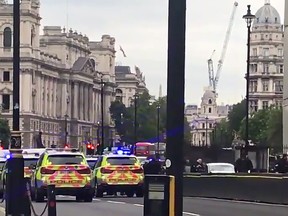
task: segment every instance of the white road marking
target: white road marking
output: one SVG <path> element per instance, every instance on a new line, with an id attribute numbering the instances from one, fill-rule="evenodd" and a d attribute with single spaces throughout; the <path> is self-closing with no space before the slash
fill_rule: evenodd
<path id="1" fill-rule="evenodd" d="M 94 201 L 103 201 L 101 199 L 93 198 Z"/>
<path id="2" fill-rule="evenodd" d="M 187 212 L 183 212 L 184 215 L 196 216 L 200 216 L 201 215 L 193 213 Z"/>
<path id="3" fill-rule="evenodd" d="M 287 207 L 287 205 L 277 204 L 273 204 L 257 202 L 253 202 L 237 200 L 231 200 L 212 198 L 207 198 L 195 197 L 195 199 L 212 201 L 225 202 L 236 203 L 243 204 L 258 205 L 262 206 L 281 207 Z"/>
<path id="4" fill-rule="evenodd" d="M 113 201 L 107 201 L 108 203 L 119 204 L 128 204 L 124 202 Z"/>
<path id="5" fill-rule="evenodd" d="M 139 204 L 132 204 L 135 206 L 139 207 L 143 207 L 145 205 Z"/>

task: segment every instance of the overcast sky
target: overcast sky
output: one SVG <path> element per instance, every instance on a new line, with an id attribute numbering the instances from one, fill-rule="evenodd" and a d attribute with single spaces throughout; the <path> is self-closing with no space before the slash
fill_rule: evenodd
<path id="1" fill-rule="evenodd" d="M 158 95 L 160 83 L 162 85 L 163 95 L 166 94 L 167 52 L 167 30 L 168 0 L 47 0 L 41 0 L 41 6 L 42 26 L 51 25 L 68 26 L 86 35 L 92 40 L 100 40 L 103 34 L 108 34 L 115 37 L 117 45 L 116 62 L 121 62 L 122 65 L 130 65 L 134 70 L 134 65 L 138 65 L 145 75 L 147 87 L 152 95 Z M 220 56 L 225 35 L 233 7 L 234 0 L 187 0 L 186 59 L 186 103 L 199 103 L 203 93 L 203 88 L 208 85 L 208 77 L 207 60 L 215 48 L 214 62 L 215 68 Z M 247 4 L 251 4 L 252 13 L 256 13 L 259 8 L 264 5 L 264 0 L 238 0 L 239 4 L 237 10 L 230 40 L 218 87 L 219 98 L 218 103 L 222 102 L 231 104 L 240 101 L 245 94 L 245 81 L 244 76 L 246 68 L 246 24 L 242 18 L 247 9 Z M 271 4 L 279 11 L 283 24 L 284 12 L 284 0 L 271 0 Z M 128 57 L 124 58 L 119 49 L 120 44 Z M 65 2 L 68 1 L 68 8 Z"/>

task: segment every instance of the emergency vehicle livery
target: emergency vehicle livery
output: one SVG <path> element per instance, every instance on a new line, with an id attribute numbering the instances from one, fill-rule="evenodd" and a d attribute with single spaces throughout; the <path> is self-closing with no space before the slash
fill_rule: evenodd
<path id="1" fill-rule="evenodd" d="M 40 155 L 46 150 L 44 149 L 23 149 L 22 154 L 23 152 L 24 166 L 24 178 L 31 178 L 31 177 Z M 6 175 L 8 170 L 7 163 L 7 159 L 8 161 L 10 157 L 10 153 L 9 150 L 3 150 L 0 154 L 1 159 L 6 162 L 5 163 L 1 169 L 0 186 L 0 196 L 3 196 L 3 194 L 6 184 Z"/>
<path id="2" fill-rule="evenodd" d="M 137 197 L 143 197 L 143 187 L 144 173 L 140 163 L 138 159 L 134 155 L 116 154 L 110 154 L 106 155 L 99 156 L 96 166 L 95 167 L 93 176 L 95 177 L 94 185 L 95 183 L 95 191 L 96 197 L 102 197 L 105 192 L 109 195 L 112 195 L 118 192 L 125 193 L 129 197 L 133 197 L 135 193 Z"/>
<path id="3" fill-rule="evenodd" d="M 31 180 L 31 190 L 34 195 L 32 198 L 37 202 L 42 202 L 46 196 L 47 192 L 47 185 L 51 184 L 55 185 L 57 195 L 65 195 L 76 196 L 76 200 L 79 201 L 92 202 L 94 194 L 94 190 L 91 184 L 91 170 L 88 165 L 84 155 L 75 149 L 46 149 L 46 151 L 41 155 L 37 164 L 36 169 Z"/>

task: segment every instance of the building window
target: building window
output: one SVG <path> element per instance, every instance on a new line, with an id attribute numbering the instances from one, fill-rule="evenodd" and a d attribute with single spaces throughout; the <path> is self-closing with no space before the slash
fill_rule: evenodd
<path id="1" fill-rule="evenodd" d="M 258 86 L 257 87 L 257 83 L 258 85 L 257 80 L 253 80 L 255 81 L 250 81 L 250 92 L 257 92 L 257 88 Z"/>
<path id="2" fill-rule="evenodd" d="M 278 49 L 278 56 L 281 57 L 283 56 L 283 49 Z"/>
<path id="3" fill-rule="evenodd" d="M 265 73 L 269 73 L 269 64 L 264 64 L 263 67 L 263 72 Z"/>
<path id="4" fill-rule="evenodd" d="M 212 111 L 212 109 L 210 108 L 208 108 L 208 112 L 211 113 Z"/>
<path id="5" fill-rule="evenodd" d="M 2 97 L 2 109 L 5 110 L 10 110 L 10 95 L 8 94 L 3 94 Z"/>
<path id="6" fill-rule="evenodd" d="M 251 63 L 250 68 L 251 73 L 257 73 L 258 69 L 258 68 L 257 64 L 252 64 Z"/>
<path id="7" fill-rule="evenodd" d="M 283 65 L 279 65 L 279 73 L 283 74 L 284 70 L 284 69 Z"/>
<path id="8" fill-rule="evenodd" d="M 202 136 L 205 137 L 205 132 L 202 132 Z"/>
<path id="9" fill-rule="evenodd" d="M 262 91 L 264 92 L 268 92 L 269 90 L 269 80 L 262 80 Z"/>
<path id="10" fill-rule="evenodd" d="M 202 127 L 204 130 L 205 126 L 205 123 L 202 123 Z"/>
<path id="11" fill-rule="evenodd" d="M 209 123 L 209 128 L 212 128 L 212 123 Z"/>
<path id="12" fill-rule="evenodd" d="M 3 44 L 4 48 L 11 48 L 12 44 L 12 33 L 11 28 L 7 27 L 4 29 L 3 38 Z"/>
<path id="13" fill-rule="evenodd" d="M 267 101 L 262 101 L 262 108 L 264 109 L 268 109 L 269 107 L 269 102 Z"/>
<path id="14" fill-rule="evenodd" d="M 253 56 L 257 56 L 257 48 L 253 48 L 252 53 Z"/>
<path id="15" fill-rule="evenodd" d="M 3 81 L 8 82 L 10 81 L 10 72 L 8 71 L 4 71 L 3 74 Z"/>
<path id="16" fill-rule="evenodd" d="M 283 81 L 281 80 L 277 80 L 274 82 L 275 92 L 276 93 L 282 93 L 283 91 Z"/>
<path id="17" fill-rule="evenodd" d="M 282 108 L 282 100 L 276 100 L 275 105 L 275 106 L 277 109 Z"/>
<path id="18" fill-rule="evenodd" d="M 210 98 L 208 101 L 208 104 L 212 104 L 212 100 Z"/>
<path id="19" fill-rule="evenodd" d="M 257 112 L 258 110 L 258 101 L 254 100 L 256 101 L 250 101 L 250 111 L 253 112 Z"/>
<path id="20" fill-rule="evenodd" d="M 263 53 L 264 57 L 268 57 L 269 55 L 269 48 L 263 48 Z"/>

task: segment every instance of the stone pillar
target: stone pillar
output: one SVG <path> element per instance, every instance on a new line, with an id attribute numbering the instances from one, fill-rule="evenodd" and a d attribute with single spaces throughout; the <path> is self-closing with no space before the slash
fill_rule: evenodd
<path id="1" fill-rule="evenodd" d="M 47 104 L 47 89 L 46 80 L 46 76 L 44 75 L 42 79 L 43 79 L 43 102 L 42 100 L 43 104 L 42 108 L 43 110 L 43 115 L 46 116 Z"/>
<path id="2" fill-rule="evenodd" d="M 79 112 L 80 116 L 79 114 L 80 120 L 83 120 L 83 112 L 84 114 L 83 105 L 83 101 L 84 103 L 83 96 L 83 91 L 84 93 L 83 89 L 83 85 L 81 82 L 79 86 L 80 90 L 80 94 L 79 96 L 80 100 L 79 107 Z"/>
<path id="3" fill-rule="evenodd" d="M 74 82 L 74 86 L 73 99 L 74 100 L 73 103 L 74 101 L 73 108 L 74 109 L 73 118 L 74 118 L 78 119 L 79 117 L 78 113 L 79 114 L 78 108 L 79 106 L 79 86 L 78 82 Z"/>
<path id="4" fill-rule="evenodd" d="M 84 101 L 83 106 L 84 104 L 84 120 L 86 121 L 88 120 L 87 116 L 88 118 L 88 86 L 89 85 L 85 84 L 84 89 Z"/>
<path id="5" fill-rule="evenodd" d="M 288 151 L 288 132 L 287 134 L 288 128 L 288 37 L 284 37 L 284 69 L 283 92 L 283 153 L 287 153 Z M 286 0 L 285 3 L 285 8 L 284 27 L 284 35 L 288 35 L 288 3 Z"/>
<path id="6" fill-rule="evenodd" d="M 56 117 L 57 117 L 57 100 L 56 102 L 57 94 L 57 88 L 58 84 L 57 86 L 58 80 L 56 79 L 54 79 L 53 86 L 53 90 L 54 94 L 53 92 L 54 96 L 53 101 L 54 101 L 53 108 L 54 111 L 53 116 Z"/>

